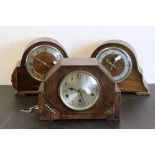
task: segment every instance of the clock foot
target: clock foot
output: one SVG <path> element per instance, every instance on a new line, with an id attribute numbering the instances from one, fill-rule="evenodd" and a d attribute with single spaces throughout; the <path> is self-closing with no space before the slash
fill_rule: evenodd
<path id="1" fill-rule="evenodd" d="M 37 95 L 38 93 L 38 91 L 17 91 L 16 94 L 16 96 L 20 96 L 29 95 Z"/>
<path id="2" fill-rule="evenodd" d="M 136 95 L 141 96 L 149 96 L 151 94 L 148 92 L 135 92 Z"/>

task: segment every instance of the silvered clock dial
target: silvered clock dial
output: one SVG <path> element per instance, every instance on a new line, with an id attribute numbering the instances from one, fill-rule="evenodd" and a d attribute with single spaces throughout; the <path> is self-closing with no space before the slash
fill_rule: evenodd
<path id="1" fill-rule="evenodd" d="M 88 72 L 84 71 L 74 71 L 65 76 L 64 79 L 61 81 L 59 89 L 60 97 L 63 103 L 70 109 L 80 111 L 85 110 L 93 106 L 97 100 L 99 96 L 100 88 L 99 84 L 97 80 L 93 75 Z"/>
<path id="2" fill-rule="evenodd" d="M 131 72 L 132 68 L 132 62 L 129 55 L 123 50 L 119 48 L 111 47 L 109 47 L 102 50 L 98 53 L 96 57 L 99 62 L 110 72 L 114 80 L 114 81 L 118 83 L 127 79 Z"/>
<path id="3" fill-rule="evenodd" d="M 29 74 L 35 79 L 39 81 L 44 81 L 47 73 L 58 61 L 60 61 L 63 56 L 60 51 L 51 45 L 40 45 L 35 47 L 34 47 L 27 56 L 26 61 L 26 68 Z"/>

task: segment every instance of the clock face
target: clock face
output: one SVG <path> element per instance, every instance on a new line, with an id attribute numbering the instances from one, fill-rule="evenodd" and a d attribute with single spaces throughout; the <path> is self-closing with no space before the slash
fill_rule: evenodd
<path id="1" fill-rule="evenodd" d="M 62 55 L 60 51 L 54 47 L 49 45 L 41 45 L 32 49 L 26 59 L 26 68 L 29 74 L 35 79 L 39 81 L 44 81 L 46 77 L 47 72 L 59 61 L 60 61 L 63 56 Z"/>
<path id="2" fill-rule="evenodd" d="M 70 73 L 61 81 L 59 89 L 60 97 L 64 104 L 70 109 L 80 111 L 85 110 L 93 106 L 96 102 L 99 96 L 100 88 L 99 84 L 96 78 L 91 74 L 85 71 L 75 71 Z"/>
<path id="3" fill-rule="evenodd" d="M 123 50 L 119 48 L 110 47 L 105 49 L 98 53 L 96 57 L 99 62 L 110 72 L 115 82 L 119 83 L 120 82 L 125 81 L 123 80 L 127 79 L 131 72 L 132 68 L 132 63 L 131 59 L 127 53 Z"/>

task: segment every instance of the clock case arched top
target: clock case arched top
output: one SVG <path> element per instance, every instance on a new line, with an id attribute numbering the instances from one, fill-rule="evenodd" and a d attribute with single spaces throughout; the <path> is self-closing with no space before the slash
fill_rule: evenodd
<path id="1" fill-rule="evenodd" d="M 149 86 L 146 81 L 145 81 L 143 76 L 143 72 L 138 63 L 138 58 L 136 52 L 132 46 L 128 43 L 124 41 L 120 40 L 108 40 L 100 45 L 100 46 L 95 49 L 91 56 L 91 58 L 95 58 L 97 55 L 99 53 L 104 49 L 111 47 L 119 48 L 124 50 L 130 56 L 132 63 L 132 70 L 128 78 L 125 80 L 119 83 L 118 82 L 119 89 L 120 87 L 121 92 L 130 93 L 134 93 L 138 95 L 149 95 L 149 90 L 150 92 Z"/>

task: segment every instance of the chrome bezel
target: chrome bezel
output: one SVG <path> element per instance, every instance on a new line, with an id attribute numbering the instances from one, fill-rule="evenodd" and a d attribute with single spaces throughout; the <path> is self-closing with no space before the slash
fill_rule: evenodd
<path id="1" fill-rule="evenodd" d="M 63 56 L 61 52 L 56 48 L 54 46 L 48 45 L 39 45 L 37 46 L 36 46 L 32 49 L 30 51 L 26 58 L 26 63 L 25 61 L 26 68 L 31 77 L 36 80 L 41 82 L 45 81 L 45 79 L 43 80 L 37 77 L 29 71 L 28 65 L 28 61 L 29 57 L 33 52 L 35 49 L 42 47 L 46 47 L 51 48 L 55 50 L 60 54 L 61 58 L 63 58 Z M 52 55 L 52 53 L 48 52 L 49 53 Z M 37 72 L 36 71 L 36 73 L 37 73 Z M 39 74 L 39 73 L 38 72 L 38 74 Z"/>
<path id="2" fill-rule="evenodd" d="M 96 58 L 99 62 L 98 58 L 99 59 L 102 54 L 103 53 L 107 51 L 108 50 L 118 50 L 124 54 L 127 58 L 128 63 L 129 65 L 129 69 L 126 75 L 118 80 L 117 79 L 116 81 L 114 76 L 113 79 L 116 83 L 119 83 L 127 79 L 131 73 L 133 65 L 132 67 L 132 61 L 130 57 L 126 51 L 120 48 L 114 47 L 107 47 L 109 48 L 105 48 L 100 51 L 96 56 Z"/>
<path id="3" fill-rule="evenodd" d="M 64 105 L 73 110 L 78 111 L 83 111 L 88 109 L 95 105 L 96 101 L 99 99 L 101 88 L 100 89 L 100 84 L 95 76 L 90 73 L 86 71 L 80 70 L 76 71 L 73 71 L 66 75 L 62 80 L 59 85 L 59 95 L 61 99 L 64 104 Z M 83 108 L 79 108 L 72 106 L 65 102 L 67 101 L 63 99 L 63 92 L 61 91 L 62 89 L 63 82 L 64 82 L 66 78 L 73 74 L 75 74 L 76 73 L 83 73 L 87 74 L 93 78 L 94 78 L 95 82 L 96 81 L 98 89 L 98 93 L 95 99 L 92 103 L 87 106 Z"/>

